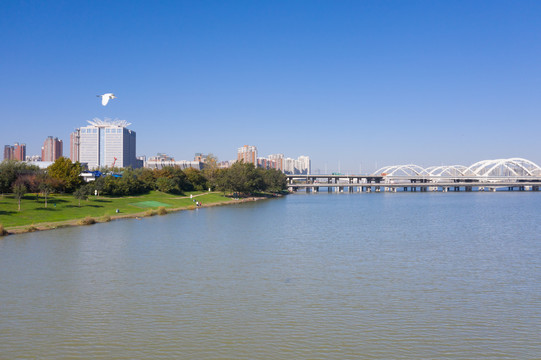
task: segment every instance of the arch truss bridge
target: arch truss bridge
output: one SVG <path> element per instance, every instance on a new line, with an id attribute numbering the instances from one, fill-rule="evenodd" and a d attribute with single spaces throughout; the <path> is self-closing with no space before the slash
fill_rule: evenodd
<path id="1" fill-rule="evenodd" d="M 360 191 L 364 192 L 379 191 L 461 191 L 494 191 L 498 189 L 515 190 L 529 190 L 538 191 L 541 184 L 541 167 L 535 163 L 526 159 L 518 158 L 483 160 L 469 166 L 457 165 L 435 166 L 424 168 L 414 164 L 386 166 L 381 168 L 371 175 L 287 175 L 289 188 L 293 192 L 302 189 L 309 191 L 318 191 L 322 188 L 326 188 L 330 191 Z"/>

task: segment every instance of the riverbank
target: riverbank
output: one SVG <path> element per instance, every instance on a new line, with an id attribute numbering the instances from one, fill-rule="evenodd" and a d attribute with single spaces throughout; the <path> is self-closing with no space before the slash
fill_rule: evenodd
<path id="1" fill-rule="evenodd" d="M 176 196 L 159 192 L 153 192 L 142 195 L 116 198 L 103 196 L 94 196 L 80 202 L 69 195 L 49 196 L 46 208 L 44 198 L 29 194 L 22 200 L 21 211 L 17 211 L 17 200 L 8 195 L 4 195 L 0 200 L 0 224 L 3 224 L 6 235 L 48 230 L 65 227 L 86 225 L 130 218 L 140 218 L 158 215 L 164 215 L 168 213 L 186 210 L 194 210 L 200 207 L 207 207 L 261 200 L 282 195 L 274 194 L 235 199 L 228 197 L 216 192 L 195 192 L 189 193 L 185 196 Z M 200 205 L 196 206 L 196 200 Z"/>

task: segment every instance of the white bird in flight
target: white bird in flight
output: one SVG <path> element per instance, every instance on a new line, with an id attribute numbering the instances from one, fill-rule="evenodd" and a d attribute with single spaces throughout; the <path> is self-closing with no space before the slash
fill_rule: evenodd
<path id="1" fill-rule="evenodd" d="M 109 100 L 117 98 L 113 93 L 106 93 L 102 95 L 96 95 L 97 97 L 101 97 L 103 107 L 104 106 L 106 106 Z"/>

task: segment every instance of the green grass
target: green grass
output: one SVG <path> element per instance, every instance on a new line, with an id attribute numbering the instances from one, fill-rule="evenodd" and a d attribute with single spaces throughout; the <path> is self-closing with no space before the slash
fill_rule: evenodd
<path id="1" fill-rule="evenodd" d="M 145 209 L 148 208 L 157 208 L 161 206 L 165 207 L 169 207 L 173 205 L 171 205 L 156 201 L 140 201 L 142 202 L 132 203 L 130 205 Z"/>
<path id="2" fill-rule="evenodd" d="M 20 212 L 17 211 L 17 200 L 11 195 L 0 196 L 0 223 L 6 228 L 49 222 L 56 222 L 82 219 L 88 216 L 97 218 L 106 216 L 141 213 L 148 209 L 154 209 L 162 205 L 171 209 L 180 208 L 187 208 L 195 203 L 188 196 L 193 193 L 195 199 L 206 204 L 229 202 L 230 198 L 225 197 L 218 193 L 196 192 L 188 193 L 187 198 L 155 191 L 148 194 L 116 198 L 104 196 L 89 196 L 88 201 L 82 200 L 80 208 L 77 200 L 71 195 L 53 195 L 48 197 L 48 207 L 45 208 L 43 196 L 36 201 L 36 194 L 28 194 L 22 199 Z M 115 212 L 119 208 L 119 214 Z"/>

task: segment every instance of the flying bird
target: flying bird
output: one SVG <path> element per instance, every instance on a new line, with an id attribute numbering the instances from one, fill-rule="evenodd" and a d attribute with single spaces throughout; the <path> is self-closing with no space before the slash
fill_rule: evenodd
<path id="1" fill-rule="evenodd" d="M 105 93 L 107 94 L 100 95 L 96 95 L 97 97 L 101 97 L 103 107 L 104 106 L 106 106 L 109 100 L 117 98 L 113 93 Z"/>

